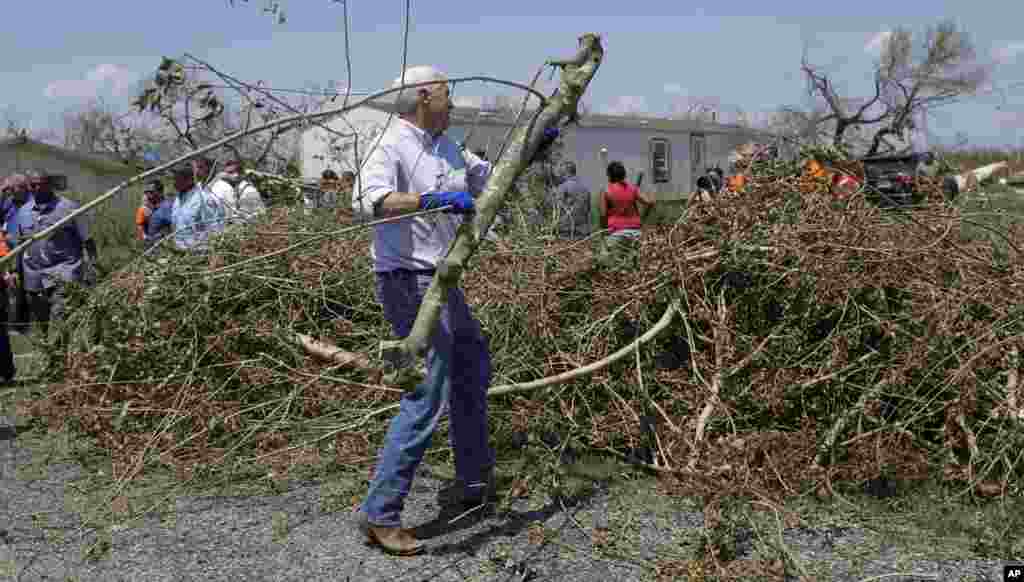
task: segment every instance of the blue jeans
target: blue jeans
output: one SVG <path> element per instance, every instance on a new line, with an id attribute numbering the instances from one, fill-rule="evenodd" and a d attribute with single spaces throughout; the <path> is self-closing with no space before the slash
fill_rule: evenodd
<path id="1" fill-rule="evenodd" d="M 458 479 L 470 490 L 480 491 L 494 462 L 494 453 L 489 443 L 487 391 L 492 373 L 488 342 L 483 335 L 479 322 L 474 319 L 460 289 L 450 291 L 427 353 L 427 374 L 425 380 L 403 396 L 398 413 L 392 420 L 362 509 L 371 525 L 394 527 L 401 525 L 401 513 L 415 473 L 430 443 L 434 432 L 447 404 Z M 430 274 L 405 271 L 377 273 L 377 295 L 395 335 L 404 339 L 410 332 L 423 297 L 433 278 Z"/>

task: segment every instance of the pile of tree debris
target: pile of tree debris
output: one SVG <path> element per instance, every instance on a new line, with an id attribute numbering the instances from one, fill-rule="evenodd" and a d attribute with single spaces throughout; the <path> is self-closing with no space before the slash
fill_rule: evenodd
<path id="1" fill-rule="evenodd" d="M 1024 412 L 1019 376 L 1024 320 L 1024 269 L 1018 259 L 1024 233 L 1017 227 L 993 234 L 945 199 L 938 184 L 931 184 L 926 207 L 911 213 L 882 211 L 858 194 L 838 199 L 797 160 L 754 167 L 742 195 L 732 192 L 689 206 L 677 223 L 646 229 L 636 266 L 607 270 L 596 267 L 590 242 L 541 241 L 513 235 L 480 249 L 464 278 L 464 288 L 490 338 L 496 371 L 493 410 L 495 444 L 508 456 L 526 436 L 557 434 L 563 448 L 643 461 L 687 490 L 730 487 L 776 492 L 887 475 L 916 478 L 939 475 L 996 493 L 1020 492 Z M 210 256 L 136 262 L 95 292 L 71 294 L 71 343 L 53 357 L 50 393 L 35 412 L 96 437 L 112 454 L 117 475 L 125 480 L 161 464 L 182 470 L 270 466 L 280 474 L 298 463 L 370 464 L 401 391 L 374 374 L 378 342 L 391 333 L 374 299 L 367 229 L 339 228 L 336 217 L 309 217 L 279 209 L 258 225 L 225 237 Z"/>

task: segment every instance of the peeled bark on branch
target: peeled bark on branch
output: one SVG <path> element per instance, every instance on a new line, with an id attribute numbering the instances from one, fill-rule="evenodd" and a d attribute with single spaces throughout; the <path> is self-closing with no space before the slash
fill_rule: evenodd
<path id="1" fill-rule="evenodd" d="M 669 325 L 680 311 L 679 301 L 674 301 L 668 307 L 657 323 L 628 345 L 603 359 L 566 372 L 527 382 L 508 384 L 490 388 L 487 394 L 491 397 L 532 390 L 564 383 L 595 373 L 626 357 L 640 346 L 658 337 Z M 343 350 L 335 345 L 317 340 L 304 334 L 294 334 L 293 339 L 311 355 L 326 361 L 334 362 L 340 366 L 358 370 L 367 374 L 376 382 L 380 381 L 383 371 L 362 354 Z"/>
<path id="2" fill-rule="evenodd" d="M 655 339 L 669 327 L 675 316 L 681 313 L 681 306 L 677 299 L 668 306 L 658 322 L 632 342 L 609 356 L 573 370 L 532 381 L 508 384 L 492 387 L 488 391 L 488 397 L 493 397 L 528 391 L 560 384 L 575 380 L 602 370 L 636 351 L 638 347 Z M 343 350 L 332 344 L 316 340 L 304 334 L 293 334 L 294 340 L 313 356 L 364 372 L 376 379 L 382 374 L 382 370 L 374 366 L 364 355 Z M 364 420 L 393 409 L 398 405 L 389 405 L 371 412 Z"/>
<path id="3" fill-rule="evenodd" d="M 310 336 L 303 334 L 295 334 L 294 337 L 297 343 L 303 347 L 309 354 L 326 361 L 330 361 L 342 367 L 349 367 L 372 375 L 380 373 L 379 368 L 372 363 L 369 358 L 362 354 L 343 350 L 332 344 L 317 340 Z"/>
<path id="4" fill-rule="evenodd" d="M 434 278 L 424 297 L 411 331 L 405 339 L 381 341 L 380 354 L 389 372 L 385 382 L 393 384 L 408 384 L 404 377 L 410 374 L 415 362 L 426 353 L 430 338 L 438 323 L 441 309 L 447 300 L 449 290 L 457 287 L 463 271 L 476 250 L 483 235 L 487 233 L 511 186 L 527 168 L 541 144 L 546 129 L 559 127 L 561 121 L 575 119 L 579 101 L 603 60 L 603 50 L 598 34 L 587 33 L 579 38 L 579 50 L 573 58 L 561 61 L 549 61 L 548 64 L 562 67 L 560 88 L 533 117 L 527 126 L 516 129 L 512 136 L 508 147 L 497 162 L 484 191 L 477 200 L 476 211 L 471 221 L 464 222 L 460 227 L 455 240 L 444 259 L 439 264 Z"/>

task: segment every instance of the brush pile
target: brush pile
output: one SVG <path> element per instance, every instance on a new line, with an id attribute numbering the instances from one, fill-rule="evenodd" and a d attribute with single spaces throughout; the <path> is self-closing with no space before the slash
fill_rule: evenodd
<path id="1" fill-rule="evenodd" d="M 585 366 L 627 346 L 675 304 L 679 314 L 658 338 L 599 372 L 561 384 L 492 399 L 493 437 L 500 455 L 513 455 L 525 435 L 579 451 L 606 452 L 655 466 L 683 491 L 750 490 L 786 494 L 824 483 L 865 481 L 883 474 L 912 480 L 934 474 L 1002 495 L 1019 491 L 1024 447 L 1024 394 L 1018 381 L 1024 324 L 1024 270 L 1019 259 L 1024 230 L 987 232 L 984 217 L 965 213 L 945 200 L 939 183 L 929 184 L 925 206 L 909 211 L 880 210 L 859 193 L 839 200 L 829 195 L 829 182 L 804 174 L 799 161 L 753 164 L 744 190 L 690 205 L 676 223 L 645 228 L 637 264 L 614 270 L 595 267 L 592 243 L 548 240 L 516 233 L 482 248 L 464 277 L 464 289 L 491 340 L 497 385 L 534 380 Z M 91 292 L 72 293 L 68 344 L 52 357 L 50 395 L 35 408 L 54 424 L 67 423 L 99 440 L 112 454 L 116 476 L 125 480 L 162 464 L 184 473 L 226 466 L 284 473 L 298 464 L 332 462 L 356 466 L 370 464 L 400 392 L 354 370 L 314 359 L 294 339 L 300 333 L 370 357 L 390 331 L 375 300 L 366 229 L 336 234 L 341 216 L 316 217 L 276 208 L 265 222 L 226 236 L 208 258 L 168 255 L 128 267 Z"/>

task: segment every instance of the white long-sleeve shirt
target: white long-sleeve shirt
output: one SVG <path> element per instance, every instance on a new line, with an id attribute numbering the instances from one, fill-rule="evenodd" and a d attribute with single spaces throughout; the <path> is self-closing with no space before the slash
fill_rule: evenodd
<path id="1" fill-rule="evenodd" d="M 442 134 L 435 137 L 406 121 L 395 117 L 366 162 L 361 175 L 362 191 L 353 196 L 352 208 L 359 219 L 371 219 L 378 216 L 376 210 L 388 193 L 395 192 L 469 191 L 474 197 L 482 191 L 492 166 L 470 152 L 462 152 L 457 144 Z M 411 217 L 376 226 L 371 253 L 377 273 L 399 269 L 420 270 L 433 269 L 445 255 L 462 221 L 462 215 L 439 213 L 420 217 Z"/>
<path id="2" fill-rule="evenodd" d="M 266 211 L 266 207 L 258 190 L 250 182 L 243 180 L 237 186 L 233 186 L 222 178 L 214 181 L 210 186 L 210 191 L 221 203 L 224 208 L 227 222 L 231 224 L 242 223 L 253 219 Z"/>

